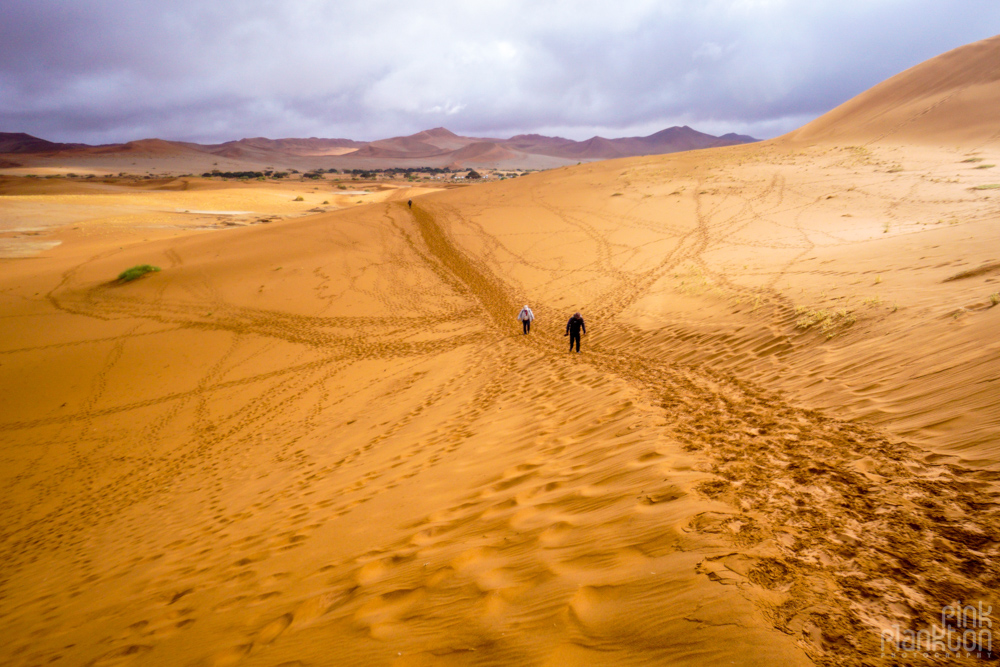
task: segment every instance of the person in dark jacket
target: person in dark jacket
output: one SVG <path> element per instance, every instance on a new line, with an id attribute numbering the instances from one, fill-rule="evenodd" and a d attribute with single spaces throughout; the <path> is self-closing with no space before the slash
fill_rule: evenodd
<path id="1" fill-rule="evenodd" d="M 573 350 L 575 340 L 576 352 L 580 352 L 581 335 L 586 333 L 585 323 L 580 313 L 578 312 L 571 317 L 567 323 L 565 335 L 570 336 L 570 352 L 574 351 Z"/>

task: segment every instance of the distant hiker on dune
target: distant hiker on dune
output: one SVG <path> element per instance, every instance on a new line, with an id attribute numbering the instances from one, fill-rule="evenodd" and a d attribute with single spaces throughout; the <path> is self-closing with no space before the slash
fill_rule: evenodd
<path id="1" fill-rule="evenodd" d="M 408 208 L 412 208 L 412 199 L 409 199 L 408 202 Z"/>
<path id="2" fill-rule="evenodd" d="M 522 322 L 524 335 L 527 335 L 530 331 L 530 325 L 534 318 L 533 312 L 528 305 L 525 305 L 518 315 L 518 319 Z"/>
<path id="3" fill-rule="evenodd" d="M 585 323 L 580 313 L 576 312 L 567 322 L 566 331 L 565 335 L 570 337 L 570 347 L 569 351 L 573 353 L 574 341 L 576 346 L 576 353 L 580 352 L 581 335 L 586 333 Z"/>

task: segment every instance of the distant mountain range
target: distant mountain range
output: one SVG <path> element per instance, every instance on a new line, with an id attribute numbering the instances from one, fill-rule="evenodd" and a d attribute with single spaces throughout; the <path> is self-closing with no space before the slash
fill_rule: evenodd
<path id="1" fill-rule="evenodd" d="M 346 139 L 296 138 L 282 139 L 249 138 L 217 144 L 204 144 L 148 139 L 119 144 L 94 146 L 51 142 L 23 133 L 0 133 L 0 166 L 74 164 L 97 166 L 113 159 L 141 159 L 146 167 L 150 160 L 219 165 L 222 159 L 227 168 L 261 166 L 308 168 L 448 167 L 511 168 L 545 168 L 578 162 L 667 153 L 754 142 L 758 140 L 745 135 L 729 134 L 717 137 L 684 126 L 669 128 L 648 136 L 611 139 L 596 137 L 583 141 L 532 134 L 519 135 L 506 139 L 463 137 L 441 127 L 406 136 L 367 142 Z"/>

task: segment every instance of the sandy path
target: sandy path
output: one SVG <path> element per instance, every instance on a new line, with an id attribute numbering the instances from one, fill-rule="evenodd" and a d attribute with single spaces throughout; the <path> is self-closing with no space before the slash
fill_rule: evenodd
<path id="1" fill-rule="evenodd" d="M 977 465 L 997 466 L 1000 418 L 990 381 L 1000 367 L 1000 350 L 988 332 L 997 323 L 990 296 L 998 289 L 995 222 L 997 198 L 978 188 L 993 178 L 968 161 L 969 150 L 891 147 L 821 147 L 805 152 L 769 145 L 667 159 L 631 160 L 541 175 L 519 192 L 512 186 L 495 198 L 481 191 L 453 202 L 467 216 L 469 229 L 488 229 L 495 245 L 489 249 L 472 239 L 468 251 L 482 255 L 528 297 L 535 294 L 566 311 L 585 306 L 596 320 L 628 324 L 646 331 L 640 345 L 654 348 L 666 358 L 710 360 L 718 367 L 794 394 L 797 399 L 847 417 L 868 419 L 935 451 L 963 457 Z M 459 228 L 455 237 L 464 243 L 471 234 Z"/>
<path id="2" fill-rule="evenodd" d="M 650 342 L 643 331 L 616 317 L 648 294 L 655 281 L 687 262 L 698 262 L 712 245 L 712 228 L 719 209 L 696 202 L 696 227 L 678 235 L 673 247 L 655 264 L 633 272 L 613 268 L 622 255 L 589 221 L 600 214 L 567 215 L 562 208 L 543 205 L 536 196 L 534 203 L 579 231 L 596 246 L 590 253 L 601 283 L 591 309 L 603 327 L 580 362 L 600 370 L 603 377 L 617 376 L 663 410 L 658 428 L 686 451 L 707 455 L 694 467 L 717 476 L 695 487 L 700 496 L 727 501 L 727 511 L 703 511 L 690 521 L 697 531 L 722 534 L 733 539 L 738 551 L 721 559 L 746 578 L 775 627 L 802 638 L 815 657 L 839 663 L 852 661 L 846 653 L 873 656 L 880 652 L 878 634 L 871 629 L 937 616 L 943 600 L 992 599 L 996 581 L 993 569 L 969 562 L 998 536 L 997 473 L 959 465 L 900 442 L 871 427 L 836 420 L 815 411 L 800 409 L 734 375 L 719 371 L 712 354 L 698 355 L 709 363 L 662 362 L 670 354 Z M 771 299 L 780 322 L 791 308 L 775 290 L 752 290 L 730 283 L 729 290 Z M 500 249 L 496 238 L 464 241 L 468 247 Z M 456 227 L 483 229 L 449 209 Z M 710 557 L 697 565 L 703 573 L 725 568 Z M 577 277 L 589 267 L 558 272 L 557 282 Z M 734 230 L 723 227 L 715 238 L 730 238 Z M 766 341 L 761 350 L 765 354 L 781 346 Z M 781 190 L 779 179 L 762 196 Z M 765 591 L 781 591 L 775 599 Z M 558 349 L 559 340 L 545 342 Z"/>

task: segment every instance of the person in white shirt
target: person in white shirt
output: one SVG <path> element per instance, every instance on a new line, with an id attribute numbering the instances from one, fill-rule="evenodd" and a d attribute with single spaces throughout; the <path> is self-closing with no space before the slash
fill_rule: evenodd
<path id="1" fill-rule="evenodd" d="M 530 325 L 534 318 L 533 312 L 528 305 L 525 305 L 516 318 L 521 321 L 523 326 L 523 334 L 526 335 L 530 332 Z"/>

